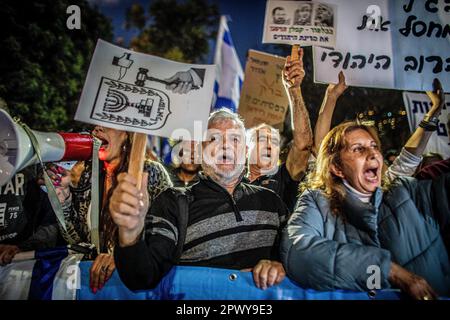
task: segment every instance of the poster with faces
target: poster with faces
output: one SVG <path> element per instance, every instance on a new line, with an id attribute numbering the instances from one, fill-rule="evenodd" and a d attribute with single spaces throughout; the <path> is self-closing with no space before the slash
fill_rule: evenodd
<path id="1" fill-rule="evenodd" d="M 317 45 L 327 47 L 335 47 L 336 31 L 335 5 L 308 1 L 267 1 L 263 37 L 263 43 L 294 44 L 299 44 L 303 46 Z"/>

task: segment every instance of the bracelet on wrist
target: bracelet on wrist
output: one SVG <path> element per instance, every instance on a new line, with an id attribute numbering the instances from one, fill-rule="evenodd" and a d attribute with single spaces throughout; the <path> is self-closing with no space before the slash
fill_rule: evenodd
<path id="1" fill-rule="evenodd" d="M 426 131 L 431 131 L 429 132 L 436 131 L 438 127 L 434 122 L 430 122 L 425 120 L 422 120 L 419 125 L 422 128 Z"/>
<path id="2" fill-rule="evenodd" d="M 433 124 L 437 126 L 439 122 L 439 118 L 437 116 L 433 116 L 425 115 L 424 119 L 422 120 L 424 121 L 428 123 L 429 123 Z"/>

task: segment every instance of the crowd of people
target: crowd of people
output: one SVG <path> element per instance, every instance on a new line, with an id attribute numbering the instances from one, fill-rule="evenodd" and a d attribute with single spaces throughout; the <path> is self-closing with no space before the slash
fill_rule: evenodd
<path id="1" fill-rule="evenodd" d="M 435 90 L 428 93 L 433 106 L 399 153 L 390 153 L 385 161 L 376 129 L 356 121 L 347 121 L 331 129 L 332 116 L 338 100 L 347 88 L 344 74 L 340 72 L 338 83 L 328 85 L 313 133 L 301 88 L 305 74 L 301 47 L 298 60 L 287 57 L 282 73 L 283 84 L 289 98 L 293 128 L 293 137 L 285 163 L 280 161 L 281 138 L 278 130 L 265 123 L 248 129 L 238 115 L 223 108 L 210 114 L 206 139 L 202 142 L 181 141 L 174 166 L 165 167 L 156 159 L 145 161 L 141 186 L 127 171 L 130 155 L 132 134 L 96 125 L 91 134 L 101 141 L 98 170 L 94 170 L 92 161 L 79 162 L 69 171 L 55 163 L 47 165 L 46 171 L 54 184 L 65 222 L 64 229 L 59 222 L 45 192 L 39 186 L 39 167 L 30 167 L 16 174 L 0 191 L 0 265 L 10 264 L 17 252 L 54 247 L 63 244 L 98 244 L 86 258 L 92 260 L 90 287 L 94 293 L 102 289 L 115 270 L 128 288 L 137 290 L 154 288 L 173 265 L 203 266 L 234 269 L 252 273 L 255 285 L 262 289 L 279 284 L 287 276 L 303 287 L 324 290 L 342 289 L 368 292 L 368 270 L 379 269 L 379 289 L 398 288 L 413 298 L 427 300 L 450 295 L 450 172 L 449 159 L 425 163 L 424 151 L 429 139 L 438 126 L 437 119 L 445 105 L 443 88 L 437 79 L 433 85 Z"/>

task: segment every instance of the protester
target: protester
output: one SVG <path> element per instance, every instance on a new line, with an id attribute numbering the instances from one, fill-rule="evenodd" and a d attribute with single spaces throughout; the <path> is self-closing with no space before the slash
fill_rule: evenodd
<path id="1" fill-rule="evenodd" d="M 313 142 L 312 131 L 310 126 L 309 115 L 302 96 L 301 85 L 305 75 L 303 64 L 303 49 L 299 48 L 299 60 L 293 60 L 288 55 L 283 71 L 283 82 L 285 89 L 288 94 L 293 123 L 293 143 L 289 151 L 286 162 L 278 165 L 280 150 L 280 136 L 278 130 L 266 124 L 262 124 L 249 130 L 249 152 L 247 181 L 254 185 L 262 186 L 270 189 L 276 192 L 285 203 L 290 211 L 293 211 L 297 199 L 298 191 L 298 183 L 304 176 L 307 168 Z"/>
<path id="2" fill-rule="evenodd" d="M 175 264 L 252 270 L 256 286 L 263 289 L 281 282 L 285 274 L 284 269 L 278 259 L 278 241 L 279 233 L 288 213 L 286 207 L 278 196 L 270 190 L 241 182 L 245 165 L 245 130 L 242 122 L 237 115 L 224 109 L 211 113 L 208 123 L 207 139 L 203 144 L 203 162 L 199 182 L 191 187 L 180 190 L 169 189 L 156 198 L 149 209 L 148 197 L 143 187 L 139 189 L 134 178 L 125 173 L 118 176 L 119 183 L 113 193 L 110 204 L 111 215 L 118 228 L 119 245 L 114 252 L 117 270 L 124 284 L 132 290 L 147 289 L 154 287 L 169 270 Z"/>
<path id="3" fill-rule="evenodd" d="M 200 149 L 199 144 L 194 141 L 182 141 L 175 145 L 173 150 L 179 154 L 174 154 L 172 160 L 172 165 L 169 167 L 167 169 L 174 187 L 187 187 L 197 182 L 198 180 L 198 174 L 201 169 L 201 155 L 199 155 Z"/>
<path id="4" fill-rule="evenodd" d="M 441 176 L 450 172 L 450 158 L 441 161 L 435 162 L 423 168 L 415 174 L 415 178 L 419 180 L 426 180 L 428 179 L 433 180 L 437 179 Z M 449 255 L 450 255 L 450 222 L 448 221 L 448 217 L 442 217 L 446 220 L 438 221 L 440 226 L 448 226 L 447 229 L 442 229 L 441 233 Z M 447 120 L 447 132 L 450 132 L 450 113 Z M 447 198 L 450 198 L 450 190 L 447 188 Z"/>
<path id="5" fill-rule="evenodd" d="M 399 154 L 398 150 L 393 149 L 389 149 L 385 154 L 385 161 L 388 166 L 390 166 L 395 160 L 398 156 Z"/>
<path id="6" fill-rule="evenodd" d="M 101 289 L 115 270 L 114 260 L 112 255 L 117 237 L 117 227 L 112 221 L 108 211 L 108 203 L 110 195 L 117 184 L 117 174 L 127 170 L 131 149 L 132 134 L 118 130 L 104 127 L 96 126 L 92 134 L 102 141 L 98 155 L 100 161 L 99 180 L 99 232 L 100 248 L 97 248 L 100 254 L 95 258 L 90 271 L 91 277 L 90 284 L 94 293 Z M 60 168 L 53 166 L 48 172 L 55 184 L 59 199 L 62 205 L 68 234 L 63 233 L 67 241 L 73 241 L 77 243 L 89 243 L 93 241 L 91 234 L 90 222 L 88 216 L 92 215 L 93 208 L 90 207 L 92 196 L 92 161 L 86 161 L 82 164 L 83 168 L 78 167 L 77 171 L 81 173 L 80 177 L 71 179 L 69 172 L 61 172 Z M 163 166 L 150 160 L 145 162 L 145 170 L 148 174 L 148 191 L 150 200 L 154 199 L 157 195 L 172 185 L 169 177 Z M 75 185 L 71 185 L 71 180 L 79 182 Z"/>
<path id="7" fill-rule="evenodd" d="M 375 129 L 351 121 L 337 126 L 328 133 L 320 147 L 314 172 L 310 174 L 296 208 L 283 234 L 281 255 L 288 275 L 302 286 L 320 290 L 346 289 L 351 290 L 369 290 L 367 283 L 371 268 L 377 269 L 380 288 L 397 287 L 414 298 L 426 300 L 450 294 L 450 263 L 439 229 L 445 230 L 448 226 L 439 226 L 437 221 L 449 221 L 450 202 L 445 190 L 450 189 L 450 174 L 444 175 L 437 180 L 420 182 L 412 178 L 400 178 L 391 183 L 382 183 L 383 159 L 380 150 L 381 146 Z"/>
<path id="8" fill-rule="evenodd" d="M 425 154 L 424 154 L 422 158 L 422 160 L 417 168 L 416 173 L 417 173 L 421 170 L 433 164 L 441 161 L 445 159 L 443 157 L 441 154 L 434 152 L 429 152 Z"/>
<path id="9" fill-rule="evenodd" d="M 402 149 L 400 153 L 385 172 L 386 177 L 391 181 L 400 176 L 412 176 L 422 161 L 422 155 L 431 136 L 436 129 L 436 126 L 431 125 L 428 120 L 424 120 L 423 123 L 426 128 L 419 126 L 410 137 Z M 319 150 L 321 144 L 325 136 L 329 132 L 331 125 L 331 121 L 336 103 L 338 99 L 344 92 L 347 88 L 345 81 L 345 77 L 342 71 L 338 75 L 339 80 L 337 84 L 330 84 L 327 88 L 315 128 L 314 137 L 314 150 Z M 432 102 L 432 106 L 424 119 L 430 119 L 434 121 L 438 118 L 445 104 L 445 100 L 444 91 L 439 81 L 436 78 L 433 82 L 434 91 L 428 91 L 427 94 Z M 434 128 L 432 131 L 430 128 Z"/>
<path id="10" fill-rule="evenodd" d="M 0 265 L 9 264 L 18 252 L 50 248 L 54 247 L 58 244 L 59 234 L 55 216 L 46 193 L 40 188 L 37 182 L 39 170 L 37 166 L 30 166 L 15 174 L 10 181 L 0 187 Z"/>

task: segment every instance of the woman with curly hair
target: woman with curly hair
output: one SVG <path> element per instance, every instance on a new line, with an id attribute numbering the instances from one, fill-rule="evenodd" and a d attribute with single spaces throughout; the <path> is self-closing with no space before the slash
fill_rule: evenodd
<path id="1" fill-rule="evenodd" d="M 443 175 L 435 180 L 418 181 L 414 178 L 402 177 L 390 182 L 383 182 L 384 170 L 380 142 L 375 129 L 355 122 L 347 122 L 337 126 L 327 134 L 320 146 L 315 169 L 303 185 L 303 192 L 283 234 L 281 254 L 287 274 L 301 285 L 319 290 L 330 290 L 341 289 L 367 291 L 376 288 L 397 287 L 414 298 L 427 300 L 450 294 L 450 263 L 442 237 L 449 233 L 450 217 L 450 174 Z M 372 270 L 379 270 L 379 282 L 371 283 Z"/>

